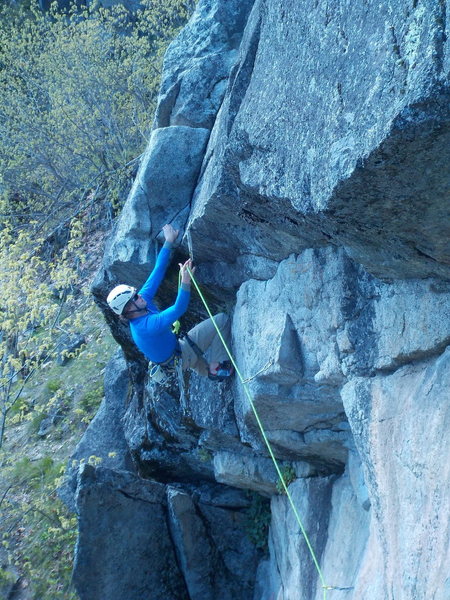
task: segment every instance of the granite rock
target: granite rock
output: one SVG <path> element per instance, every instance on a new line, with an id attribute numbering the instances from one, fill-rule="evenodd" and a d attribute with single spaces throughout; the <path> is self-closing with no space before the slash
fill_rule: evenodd
<path id="1" fill-rule="evenodd" d="M 204 240 L 213 234 L 215 257 L 227 261 L 237 253 L 252 253 L 279 260 L 304 247 L 332 242 L 343 247 L 372 273 L 382 278 L 439 276 L 449 279 L 449 205 L 446 192 L 447 178 L 449 121 L 447 77 L 448 71 L 445 3 L 412 3 L 395 0 L 371 7 L 343 0 L 333 4 L 288 0 L 275 3 L 259 0 L 254 6 L 245 29 L 237 61 L 214 128 L 190 218 L 191 237 L 197 252 L 211 260 L 212 254 Z"/>
<path id="2" fill-rule="evenodd" d="M 254 0 L 200 0 L 192 17 L 188 23 L 169 47 L 164 59 L 163 75 L 154 127 L 166 127 L 172 125 L 186 125 L 192 127 L 204 127 L 211 129 L 225 93 L 229 74 L 237 56 L 237 52 L 248 15 Z"/>
<path id="3" fill-rule="evenodd" d="M 257 558 L 256 548 L 243 535 L 245 515 L 240 512 L 200 503 L 195 504 L 189 494 L 169 487 L 168 492 L 169 522 L 172 538 L 177 549 L 178 560 L 184 575 L 190 598 L 201 600 L 212 600 L 219 597 L 225 600 L 237 598 L 244 600 L 248 598 L 249 593 L 253 588 L 253 581 Z"/>
<path id="4" fill-rule="evenodd" d="M 167 524 L 165 486 L 158 483 L 143 480 L 130 473 L 110 470 L 85 465 L 80 469 L 76 499 L 77 512 L 79 520 L 79 534 L 76 550 L 73 579 L 80 600 L 140 600 L 151 592 L 151 597 L 155 600 L 167 599 L 184 600 L 189 598 L 170 540 Z M 129 568 L 131 560 L 134 568 Z"/>
<path id="5" fill-rule="evenodd" d="M 448 594 L 448 584 L 444 575 L 449 569 L 447 513 L 450 509 L 448 491 L 450 473 L 444 449 L 449 447 L 449 426 L 450 412 L 448 400 L 450 353 L 449 348 L 436 358 L 404 366 L 387 376 L 378 376 L 368 380 L 354 379 L 346 385 L 343 391 L 343 398 L 359 454 L 362 459 L 369 497 L 372 505 L 370 533 L 365 554 L 355 586 L 353 598 L 364 597 L 370 600 L 381 597 L 404 600 L 433 597 L 444 600 Z"/>
<path id="6" fill-rule="evenodd" d="M 242 447 L 240 454 L 222 451 L 214 453 L 214 472 L 216 480 L 227 485 L 248 490 L 253 490 L 264 496 L 272 496 L 277 493 L 279 480 L 275 467 L 271 459 L 263 457 L 246 452 Z M 308 477 L 314 474 L 314 470 L 310 464 L 305 462 L 292 463 L 284 464 L 280 461 L 280 468 L 283 469 L 288 466 L 296 471 L 296 477 Z"/>
<path id="7" fill-rule="evenodd" d="M 191 21 L 169 48 L 151 141 L 134 186 L 108 248 L 93 291 L 100 305 L 110 284 L 125 275 L 138 286 L 156 259 L 159 227 L 169 219 L 184 230 L 178 253 L 191 252 L 198 267 L 197 276 L 214 311 L 227 308 L 233 317 L 233 351 L 276 458 L 286 467 L 296 465 L 296 479 L 289 487 L 323 575 L 318 572 L 286 497 L 278 494 L 275 475 L 246 393 L 236 380 L 218 385 L 187 373 L 181 385 L 159 390 L 147 382 L 144 362 L 110 314 L 104 313 L 126 354 L 133 391 L 122 418 L 125 442 L 141 476 L 169 484 L 170 530 L 161 530 L 160 546 L 152 551 L 178 558 L 180 579 L 189 598 L 238 596 L 260 600 L 322 600 L 324 580 L 331 587 L 329 600 L 446 600 L 449 595 L 448 528 L 443 518 L 448 514 L 448 388 L 450 329 L 450 269 L 448 178 L 449 147 L 448 30 L 450 13 L 443 2 L 389 0 L 382 4 L 296 0 L 267 1 L 201 0 Z M 230 485 L 271 496 L 270 554 L 257 561 L 249 550 L 241 562 L 235 548 L 248 543 L 240 527 L 228 529 L 229 520 L 239 522 L 246 500 Z M 86 525 L 96 528 L 81 477 L 79 564 L 84 560 Z M 176 275 L 170 270 L 161 290 L 161 299 L 170 301 L 176 288 Z M 205 311 L 195 298 L 190 305 L 190 321 L 205 318 Z M 105 568 L 99 579 L 111 577 Z M 171 177 L 177 183 L 172 196 Z"/>

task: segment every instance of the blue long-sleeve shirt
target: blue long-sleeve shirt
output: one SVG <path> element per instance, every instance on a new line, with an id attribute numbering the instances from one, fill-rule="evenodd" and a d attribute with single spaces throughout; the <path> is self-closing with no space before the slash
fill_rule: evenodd
<path id="1" fill-rule="evenodd" d="M 153 301 L 156 292 L 164 277 L 170 258 L 170 244 L 166 242 L 160 251 L 153 270 L 145 283 L 138 293 L 147 301 L 148 314 L 142 316 L 135 319 L 130 320 L 130 328 L 132 337 L 137 346 L 150 361 L 157 363 L 164 362 L 172 356 L 177 346 L 177 338 L 171 330 L 172 324 L 186 312 L 190 297 L 189 287 L 182 284 L 179 288 L 175 304 L 160 312 Z"/>

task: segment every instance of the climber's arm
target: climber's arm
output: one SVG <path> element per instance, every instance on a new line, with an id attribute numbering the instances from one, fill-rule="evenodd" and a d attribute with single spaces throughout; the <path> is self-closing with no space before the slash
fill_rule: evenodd
<path id="1" fill-rule="evenodd" d="M 154 267 L 150 275 L 147 280 L 139 291 L 139 294 L 145 298 L 148 302 L 152 301 L 155 294 L 165 275 L 169 262 L 172 245 L 178 235 L 179 231 L 174 229 L 171 225 L 167 224 L 162 228 L 165 238 L 165 242 L 159 253 Z"/>

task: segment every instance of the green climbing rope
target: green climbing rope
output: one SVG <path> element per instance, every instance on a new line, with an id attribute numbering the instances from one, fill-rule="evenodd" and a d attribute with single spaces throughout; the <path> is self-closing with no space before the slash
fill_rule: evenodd
<path id="1" fill-rule="evenodd" d="M 202 301 L 222 343 L 239 378 L 251 407 L 262 436 L 274 465 L 282 486 L 286 494 L 305 541 L 320 579 L 323 591 L 323 600 L 327 599 L 327 590 L 332 590 L 334 586 L 328 586 L 325 582 L 323 574 L 311 543 L 306 532 L 299 514 L 278 463 L 264 429 L 254 403 L 253 399 L 246 382 L 239 369 L 234 358 L 231 353 L 214 318 L 199 286 L 190 269 L 188 268 L 189 273 L 196 289 Z"/>

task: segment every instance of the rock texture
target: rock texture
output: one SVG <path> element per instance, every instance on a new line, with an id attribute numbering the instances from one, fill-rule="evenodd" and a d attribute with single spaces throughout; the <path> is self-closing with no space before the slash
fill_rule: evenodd
<path id="1" fill-rule="evenodd" d="M 84 465 L 80 471 L 76 497 L 77 511 L 79 518 L 79 533 L 74 574 L 74 581 L 81 600 L 102 600 L 108 598 L 126 598 L 130 600 L 140 600 L 151 591 L 152 597 L 159 600 L 170 598 L 189 598 L 186 591 L 169 538 L 166 519 L 164 486 L 155 482 L 144 482 L 127 472 L 113 471 Z M 131 560 L 134 565 L 133 569 L 129 568 Z"/>
<path id="2" fill-rule="evenodd" d="M 311 3 L 294 0 L 272 3 L 261 0 L 255 4 L 242 41 L 239 61 L 232 73 L 229 87 L 213 132 L 214 147 L 207 154 L 208 162 L 196 194 L 190 221 L 194 245 L 200 254 L 229 257 L 231 251 L 259 254 L 278 259 L 305 246 L 333 242 L 347 248 L 351 255 L 379 277 L 442 275 L 449 278 L 448 207 L 444 201 L 448 184 L 448 103 L 445 22 L 445 3 L 414 3 L 393 1 L 369 6 L 342 1 L 329 6 L 326 2 Z M 206 248 L 212 229 L 217 237 L 215 247 Z M 219 228 L 225 214 L 231 227 Z"/>
<path id="3" fill-rule="evenodd" d="M 76 490 L 80 532 L 74 576 L 82 599 L 132 600 L 137 581 L 142 598 L 193 599 L 314 600 L 330 600 L 446 600 L 450 597 L 449 463 L 450 261 L 448 28 L 450 12 L 445 1 L 391 0 L 381 3 L 292 0 L 200 0 L 193 18 L 168 50 L 152 136 L 132 191 L 109 244 L 93 292 L 101 306 L 109 286 L 122 279 L 139 286 L 155 261 L 159 228 L 170 220 L 185 233 L 177 255 L 194 254 L 198 276 L 213 310 L 227 308 L 233 316 L 233 350 L 275 454 L 290 483 L 290 489 L 317 559 L 315 565 L 286 497 L 278 493 L 277 478 L 248 401 L 238 381 L 218 384 L 187 373 L 181 386 L 175 379 L 163 390 L 146 381 L 144 360 L 132 345 L 126 332 L 106 310 L 105 315 L 126 356 L 132 392 L 119 418 L 125 471 L 82 468 Z M 176 269 L 170 271 L 158 297 L 164 306 L 172 300 L 176 286 Z M 271 526 L 267 537 L 266 516 L 245 490 L 271 498 Z M 112 544 L 118 556 L 144 552 L 131 562 L 109 563 Z M 173 571 L 176 589 L 167 591 L 161 560 Z M 187 322 L 206 316 L 194 297 Z M 99 515 L 106 491 L 113 504 Z M 132 522 L 137 536 L 120 536 Z M 151 574 L 140 558 L 157 566 Z M 127 452 L 134 467 L 125 466 Z"/>
<path id="4" fill-rule="evenodd" d="M 169 514 L 169 524 L 174 542 L 178 552 L 178 557 L 188 590 L 190 598 L 203 598 L 231 600 L 238 598 L 246 599 L 252 593 L 257 556 L 254 548 L 249 540 L 242 536 L 244 514 L 218 506 L 209 505 L 202 502 L 195 503 L 187 493 L 169 488 L 168 494 Z"/>
<path id="5" fill-rule="evenodd" d="M 355 582 L 354 597 L 364 597 L 375 583 L 381 597 L 404 598 L 447 598 L 449 591 L 448 569 L 450 532 L 447 517 L 450 507 L 448 491 L 450 483 L 450 471 L 447 460 L 439 458 L 441 451 L 446 452 L 450 419 L 449 391 L 450 375 L 450 349 L 448 348 L 439 358 L 402 367 L 389 376 L 362 380 L 357 378 L 348 383 L 343 390 L 343 399 L 359 452 L 364 464 L 368 489 L 372 504 L 372 526 L 366 549 L 366 556 Z M 367 405 L 366 398 L 372 401 Z"/>

